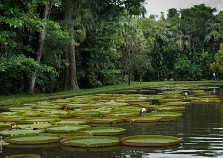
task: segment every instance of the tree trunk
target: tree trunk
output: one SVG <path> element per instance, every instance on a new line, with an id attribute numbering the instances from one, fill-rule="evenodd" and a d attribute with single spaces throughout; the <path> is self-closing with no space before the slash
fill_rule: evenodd
<path id="1" fill-rule="evenodd" d="M 70 42 L 67 47 L 65 51 L 65 61 L 66 59 L 69 63 L 69 66 L 66 67 L 64 74 L 64 89 L 71 90 L 79 89 L 77 81 L 76 70 L 76 60 L 75 56 L 74 33 L 74 26 L 72 22 L 70 21 L 73 19 L 72 14 L 72 10 L 69 8 L 68 7 L 65 11 L 64 16 L 64 20 L 67 20 L 69 22 L 66 27 L 67 31 L 69 32 L 70 38 Z"/>
<path id="2" fill-rule="evenodd" d="M 128 76 L 128 85 L 132 84 L 131 83 L 131 75 L 129 71 Z"/>
<path id="3" fill-rule="evenodd" d="M 140 85 L 142 82 L 142 75 L 140 73 Z"/>
<path id="4" fill-rule="evenodd" d="M 40 63 L 43 52 L 44 44 L 46 33 L 46 25 L 44 25 L 42 30 L 41 31 L 39 35 L 39 40 L 37 50 L 37 55 L 36 60 L 39 64 Z M 49 18 L 51 7 L 52 9 L 52 4 L 50 1 L 49 4 L 47 4 L 44 8 L 43 12 L 43 16 L 42 19 L 47 20 Z M 29 93 L 34 93 L 34 89 L 36 81 L 36 76 L 32 76 L 31 82 L 29 90 L 30 90 Z M 37 72 L 36 70 L 35 75 Z"/>

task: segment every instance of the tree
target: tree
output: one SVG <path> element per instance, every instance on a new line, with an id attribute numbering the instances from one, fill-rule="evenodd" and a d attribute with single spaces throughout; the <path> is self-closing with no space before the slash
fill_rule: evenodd
<path id="1" fill-rule="evenodd" d="M 78 88 L 76 72 L 75 48 L 74 41 L 75 41 L 75 37 L 73 36 L 74 32 L 74 25 L 71 20 L 75 20 L 76 22 L 80 19 L 82 19 L 81 14 L 77 14 L 79 13 L 83 13 L 83 11 L 87 10 L 89 14 L 94 14 L 97 18 L 97 16 L 102 19 L 104 19 L 110 17 L 118 17 L 126 11 L 131 15 L 135 14 L 140 15 L 140 14 L 145 12 L 145 11 L 142 6 L 143 1 L 145 0 L 128 0 L 124 1 L 120 0 L 113 2 L 109 0 L 108 1 L 96 0 L 89 2 L 82 0 L 84 1 L 74 1 L 64 0 L 62 4 L 64 12 L 64 20 L 66 20 L 70 21 L 70 24 L 65 27 L 68 32 L 69 32 L 71 41 L 69 45 L 67 46 L 70 48 L 65 51 L 65 60 L 68 61 L 69 65 L 65 70 L 64 73 L 64 88 L 67 89 L 76 89 Z M 82 20 L 78 22 L 80 22 L 80 27 L 82 24 Z M 107 15 L 109 16 L 104 16 Z"/>
<path id="2" fill-rule="evenodd" d="M 47 2 L 49 1 L 44 1 L 40 0 L 36 1 L 20 1 L 16 3 L 10 0 L 8 1 L 1 2 L 1 8 L 0 6 L 1 13 L 0 17 L 1 21 L 1 35 L 0 40 L 1 42 L 0 47 L 1 55 L 2 59 L 11 61 L 10 56 L 16 56 L 20 59 L 19 57 L 22 53 L 27 59 L 31 58 L 35 60 L 39 65 L 42 56 L 45 34 L 46 25 L 50 24 L 51 28 L 58 27 L 58 25 L 52 21 L 48 19 L 49 15 L 49 11 L 53 1 Z M 21 73 L 23 77 L 21 77 L 17 88 L 26 93 L 33 93 L 34 82 L 32 82 L 32 78 L 35 80 L 36 73 L 32 73 L 33 76 L 31 76 L 26 71 Z M 35 70 L 32 71 L 36 72 Z"/>
<path id="3" fill-rule="evenodd" d="M 214 72 L 222 76 L 223 76 L 223 50 L 219 50 L 218 53 L 216 53 L 214 62 L 210 64 L 210 68 L 212 71 L 213 72 Z"/>
<path id="4" fill-rule="evenodd" d="M 179 18 L 179 13 L 176 8 L 172 8 L 168 10 L 167 19 L 175 18 Z"/>
<path id="5" fill-rule="evenodd" d="M 84 84 L 85 86 L 89 82 L 91 86 L 98 86 L 114 84 L 120 82 L 121 78 L 119 66 L 119 59 L 121 56 L 121 52 L 116 49 L 120 46 L 120 38 L 118 34 L 118 24 L 115 22 L 109 21 L 111 22 L 108 22 L 104 21 L 97 24 L 97 30 L 92 31 L 91 33 L 86 40 L 85 43 L 84 47 L 81 54 L 85 54 L 82 60 L 78 62 L 80 71 L 79 69 L 78 73 L 81 74 L 81 79 L 79 79 L 84 81 L 83 85 Z"/>
<path id="6" fill-rule="evenodd" d="M 131 77 L 134 73 L 138 75 L 139 75 L 140 80 L 141 82 L 143 76 L 150 68 L 149 49 L 148 45 L 150 41 L 146 39 L 142 30 L 143 25 L 142 24 L 138 23 L 138 19 L 124 18 L 121 23 L 121 31 L 120 29 L 121 37 L 121 48 L 122 56 L 121 60 L 122 66 L 125 72 L 128 76 L 128 83 L 130 86 Z M 141 26 L 141 28 L 140 29 L 140 24 Z"/>

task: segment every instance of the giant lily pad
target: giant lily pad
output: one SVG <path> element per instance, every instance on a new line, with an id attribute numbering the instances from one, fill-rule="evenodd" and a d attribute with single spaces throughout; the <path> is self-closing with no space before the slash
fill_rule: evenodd
<path id="1" fill-rule="evenodd" d="M 78 137 L 66 139 L 62 140 L 61 143 L 62 144 L 66 146 L 70 146 L 83 147 L 100 147 L 111 146 L 118 145 L 120 142 L 119 138 L 108 136 L 81 136 L 83 137 Z"/>
<path id="2" fill-rule="evenodd" d="M 213 104 L 218 103 L 221 101 L 219 99 L 205 98 L 201 98 L 197 100 L 192 100 L 192 104 Z"/>
<path id="3" fill-rule="evenodd" d="M 183 100 L 181 99 L 172 98 L 168 99 L 160 99 L 159 102 L 162 103 L 175 102 L 181 102 Z"/>
<path id="4" fill-rule="evenodd" d="M 41 105 L 36 107 L 38 110 L 38 108 L 43 109 L 60 109 L 61 107 L 61 105 L 49 104 L 45 105 Z"/>
<path id="5" fill-rule="evenodd" d="M 168 119 L 177 118 L 181 117 L 182 114 L 181 113 L 173 112 L 154 112 L 150 113 L 143 114 L 146 116 L 161 117 L 163 119 Z"/>
<path id="6" fill-rule="evenodd" d="M 51 126 L 53 125 L 47 122 L 35 122 L 32 124 L 20 124 L 12 126 L 12 128 L 19 129 L 43 129 L 47 127 Z"/>
<path id="7" fill-rule="evenodd" d="M 4 158 L 41 158 L 41 156 L 36 154 L 23 154 L 21 155 L 13 155 L 7 156 Z"/>
<path id="8" fill-rule="evenodd" d="M 141 113 L 139 111 L 137 112 L 129 110 L 130 111 L 123 111 L 119 110 L 121 111 L 116 111 L 106 114 L 106 116 L 119 116 L 126 117 L 137 116 Z"/>
<path id="9" fill-rule="evenodd" d="M 185 107 L 183 106 L 156 106 L 154 109 L 158 111 L 181 111 L 185 110 Z"/>
<path id="10" fill-rule="evenodd" d="M 78 133 L 73 133 L 63 134 L 59 136 L 64 139 L 76 137 L 83 136 L 94 136 L 92 134 L 88 133 L 80 132 L 76 132 Z"/>
<path id="11" fill-rule="evenodd" d="M 25 118 L 24 117 L 24 116 L 10 115 L 6 116 L 1 116 L 0 118 L 0 122 L 17 122 Z"/>
<path id="12" fill-rule="evenodd" d="M 29 111 L 33 108 L 29 107 L 13 107 L 9 108 L 10 111 L 15 112 L 25 111 Z"/>
<path id="13" fill-rule="evenodd" d="M 23 120 L 18 121 L 21 123 L 27 123 L 42 122 L 56 122 L 61 120 L 57 118 L 42 117 L 35 117 L 37 118 L 33 117 L 31 118 L 27 118 Z"/>
<path id="14" fill-rule="evenodd" d="M 90 122 L 88 120 L 84 119 L 63 119 L 65 120 L 61 120 L 61 121 L 56 123 L 56 124 L 61 125 L 82 125 L 87 124 Z"/>
<path id="15" fill-rule="evenodd" d="M 190 104 L 190 102 L 166 102 L 168 103 L 164 103 L 163 105 L 170 106 L 182 106 Z"/>
<path id="16" fill-rule="evenodd" d="M 9 123 L 5 122 L 7 123 L 1 122 L 0 123 L 0 129 L 6 129 L 10 127 L 10 126 L 16 124 L 12 122 L 10 123 Z"/>
<path id="17" fill-rule="evenodd" d="M 0 135 L 9 136 L 19 135 L 34 134 L 44 132 L 44 130 L 38 129 L 40 130 L 25 129 L 14 129 L 10 130 L 6 130 L 0 131 Z"/>
<path id="18" fill-rule="evenodd" d="M 60 141 L 60 139 L 58 135 L 56 134 L 48 134 L 43 133 L 39 134 L 33 134 L 17 136 L 7 137 L 5 139 L 6 142 L 13 144 L 40 144 L 55 143 Z"/>
<path id="19" fill-rule="evenodd" d="M 76 131 L 81 129 L 84 128 L 88 128 L 91 126 L 85 125 L 55 125 L 57 126 L 53 126 L 46 128 L 46 131 L 54 133 L 67 133 L 65 132 L 69 133 L 72 132 L 76 132 Z"/>
<path id="20" fill-rule="evenodd" d="M 120 116 L 109 116 L 107 117 L 97 118 L 93 118 L 89 121 L 92 123 L 99 123 L 103 124 L 110 123 L 115 123 L 124 122 L 125 120 L 125 118 Z"/>
<path id="21" fill-rule="evenodd" d="M 73 116 L 78 116 L 76 117 L 80 116 L 78 117 L 83 117 L 86 118 L 84 117 L 98 116 L 100 115 L 100 112 L 90 111 L 81 111 L 79 112 L 75 112 L 74 111 Z"/>
<path id="22" fill-rule="evenodd" d="M 135 123 L 146 123 L 159 122 L 161 119 L 161 117 L 152 117 L 146 116 L 148 117 L 144 116 L 139 116 L 137 117 L 131 117 L 127 119 L 129 121 Z"/>
<path id="23" fill-rule="evenodd" d="M 92 127 L 90 128 L 77 130 L 80 132 L 90 133 L 90 134 L 98 136 L 104 135 L 103 136 L 111 135 L 115 135 L 124 134 L 126 130 L 122 128 L 114 127 Z"/>
<path id="24" fill-rule="evenodd" d="M 176 145 L 180 143 L 180 139 L 176 137 L 169 136 L 155 135 L 134 135 L 136 136 L 131 136 L 123 138 L 122 140 L 122 144 L 132 146 L 167 146 Z"/>

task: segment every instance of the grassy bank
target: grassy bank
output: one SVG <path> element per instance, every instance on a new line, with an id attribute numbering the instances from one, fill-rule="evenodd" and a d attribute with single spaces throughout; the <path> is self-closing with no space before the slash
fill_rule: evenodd
<path id="1" fill-rule="evenodd" d="M 127 89 L 134 88 L 145 87 L 156 86 L 166 84 L 175 84 L 180 83 L 178 84 L 187 83 L 209 83 L 214 84 L 212 83 L 221 84 L 223 83 L 222 81 L 212 82 L 214 81 L 204 81 L 194 82 L 196 81 L 188 82 L 183 81 L 181 82 L 176 82 L 172 81 L 168 82 L 169 81 L 165 81 L 163 82 L 144 82 L 140 84 L 139 82 L 132 82 L 130 86 L 126 83 L 118 84 L 119 85 L 105 86 L 96 88 L 84 89 L 80 89 L 72 91 L 65 91 L 56 93 L 44 94 L 23 95 L 3 96 L 0 97 L 0 106 L 12 105 L 20 105 L 26 103 L 32 102 L 45 100 L 52 99 L 71 97 L 77 95 L 83 95 L 95 93 L 100 93 L 117 90 Z"/>

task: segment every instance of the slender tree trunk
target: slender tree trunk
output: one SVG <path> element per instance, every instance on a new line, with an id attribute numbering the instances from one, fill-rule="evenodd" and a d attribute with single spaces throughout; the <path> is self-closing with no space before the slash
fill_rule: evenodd
<path id="1" fill-rule="evenodd" d="M 69 32 L 70 38 L 70 42 L 67 47 L 65 51 L 65 61 L 66 59 L 69 63 L 69 66 L 66 67 L 64 74 L 64 89 L 75 90 L 75 89 L 79 89 L 77 81 L 76 70 L 76 60 L 75 56 L 74 33 L 74 26 L 71 21 L 73 19 L 72 14 L 72 10 L 68 8 L 65 11 L 64 16 L 64 20 L 67 20 L 69 22 L 66 27 L 67 31 Z"/>
<path id="2" fill-rule="evenodd" d="M 29 78 L 27 73 L 25 72 L 23 72 L 23 83 L 21 84 L 21 88 L 23 91 L 23 93 L 28 93 L 30 92 L 30 88 L 31 82 L 30 78 Z M 23 31 L 24 35 L 23 40 L 23 45 L 26 46 L 30 45 L 30 43 L 29 38 L 28 38 L 30 34 L 28 28 L 26 27 L 25 26 Z M 31 53 L 25 49 L 23 51 L 26 56 L 26 57 L 30 57 L 31 55 Z"/>
<path id="3" fill-rule="evenodd" d="M 140 85 L 142 82 L 142 75 L 140 73 Z"/>
<path id="4" fill-rule="evenodd" d="M 36 60 L 39 64 L 40 63 L 43 52 L 44 44 L 46 33 L 46 25 L 44 25 L 42 30 L 39 35 L 39 40 L 37 50 L 37 55 Z M 52 9 L 52 4 L 50 1 L 49 4 L 46 5 L 43 11 L 43 17 L 41 17 L 45 20 L 47 20 L 49 18 L 51 7 Z M 31 80 L 30 88 L 28 89 L 30 89 L 29 93 L 34 93 L 34 89 L 36 81 L 36 76 L 33 76 Z M 37 71 L 36 72 L 37 74 Z"/>
<path id="5" fill-rule="evenodd" d="M 131 73 L 129 71 L 128 76 L 128 85 L 132 84 L 131 83 Z"/>

